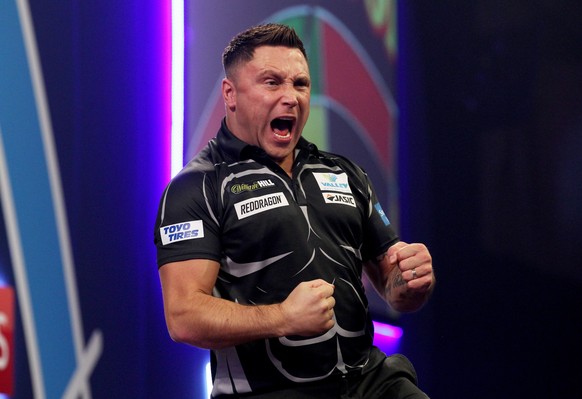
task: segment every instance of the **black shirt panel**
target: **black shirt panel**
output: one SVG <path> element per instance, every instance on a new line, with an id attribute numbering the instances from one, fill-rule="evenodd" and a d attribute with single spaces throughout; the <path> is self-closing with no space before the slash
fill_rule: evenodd
<path id="1" fill-rule="evenodd" d="M 336 328 L 319 337 L 286 337 L 253 342 L 215 353 L 212 358 L 215 377 L 215 393 L 255 391 L 322 379 L 331 374 L 362 368 L 368 363 L 373 337 L 373 329 L 361 278 L 363 262 L 379 255 L 398 240 L 379 204 L 367 175 L 357 166 L 345 158 L 318 150 L 314 145 L 301 138 L 298 144 L 291 178 L 259 148 L 247 145 L 233 135 L 223 123 L 217 137 L 176 176 L 165 190 L 159 209 L 155 232 L 159 266 L 172 262 L 189 259 L 212 259 L 221 263 L 215 294 L 225 299 L 248 305 L 281 303 L 300 282 L 321 279 L 334 284 Z M 229 381 L 239 381 L 234 386 Z"/>

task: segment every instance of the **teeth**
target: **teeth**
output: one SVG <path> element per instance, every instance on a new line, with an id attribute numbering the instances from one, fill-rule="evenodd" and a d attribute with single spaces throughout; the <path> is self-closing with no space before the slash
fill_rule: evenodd
<path id="1" fill-rule="evenodd" d="M 271 127 L 277 136 L 282 138 L 289 137 L 290 134 L 293 127 L 294 121 L 295 119 L 291 117 L 280 117 L 274 119 L 271 123 Z"/>

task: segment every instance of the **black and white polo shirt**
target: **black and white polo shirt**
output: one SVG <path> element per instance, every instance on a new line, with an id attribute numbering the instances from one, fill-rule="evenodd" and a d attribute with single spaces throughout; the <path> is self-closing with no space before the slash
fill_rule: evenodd
<path id="1" fill-rule="evenodd" d="M 244 305 L 281 303 L 300 282 L 320 278 L 334 284 L 336 326 L 324 335 L 313 337 L 285 337 L 254 342 L 212 352 L 212 366 L 215 377 L 213 395 L 264 390 L 322 379 L 334 373 L 342 373 L 361 368 L 367 363 L 372 344 L 373 330 L 363 285 L 361 281 L 362 263 L 381 254 L 398 239 L 380 205 L 367 175 L 357 166 L 345 158 L 319 150 L 302 137 L 297 145 L 292 179 L 259 148 L 245 144 L 229 132 L 224 121 L 217 135 L 168 185 L 161 200 L 155 230 L 155 241 L 158 253 L 158 265 L 189 259 L 212 259 L 221 263 L 215 295 Z"/>

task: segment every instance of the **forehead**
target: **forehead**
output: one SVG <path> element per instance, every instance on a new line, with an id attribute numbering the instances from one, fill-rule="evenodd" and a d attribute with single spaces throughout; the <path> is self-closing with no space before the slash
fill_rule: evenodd
<path id="1" fill-rule="evenodd" d="M 246 65 L 252 69 L 257 69 L 261 70 L 266 69 L 274 69 L 283 70 L 295 73 L 309 73 L 307 61 L 302 53 L 299 49 L 282 46 L 261 46 L 256 48 L 253 54 L 253 57 Z"/>

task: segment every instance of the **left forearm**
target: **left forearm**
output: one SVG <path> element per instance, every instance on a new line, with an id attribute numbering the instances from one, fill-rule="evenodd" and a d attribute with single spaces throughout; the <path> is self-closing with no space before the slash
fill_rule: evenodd
<path id="1" fill-rule="evenodd" d="M 426 303 L 434 288 L 435 279 L 432 267 L 432 259 L 426 247 L 421 244 L 408 244 L 400 242 L 391 247 L 387 252 L 373 261 L 368 262 L 364 265 L 366 273 L 377 291 L 390 305 L 393 309 L 403 312 L 410 312 L 418 310 Z"/>
<path id="2" fill-rule="evenodd" d="M 431 294 L 434 286 L 434 280 L 427 289 L 419 290 L 410 289 L 412 282 L 405 280 L 399 268 L 394 267 L 387 279 L 384 291 L 384 298 L 390 305 L 394 309 L 400 312 L 413 312 L 418 310 L 424 306 Z"/>

